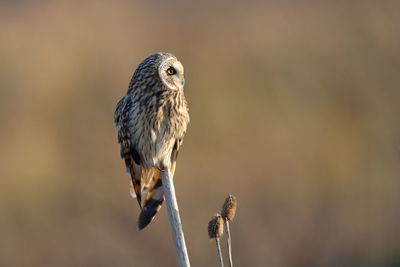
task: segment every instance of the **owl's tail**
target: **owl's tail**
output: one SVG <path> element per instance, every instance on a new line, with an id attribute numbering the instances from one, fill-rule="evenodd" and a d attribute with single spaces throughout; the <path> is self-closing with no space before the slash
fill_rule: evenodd
<path id="1" fill-rule="evenodd" d="M 159 173 L 153 177 L 154 181 L 153 185 L 149 187 L 144 205 L 139 216 L 137 230 L 140 230 L 146 227 L 154 218 L 157 213 L 161 207 L 164 200 L 164 195 L 161 177 Z"/>

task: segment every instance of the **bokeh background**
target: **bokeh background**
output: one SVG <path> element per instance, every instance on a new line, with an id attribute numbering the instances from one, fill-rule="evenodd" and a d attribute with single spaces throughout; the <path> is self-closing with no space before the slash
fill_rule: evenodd
<path id="1" fill-rule="evenodd" d="M 128 179 L 119 152 L 113 118 L 115 104 L 123 96 L 136 65 L 147 56 L 158 51 L 172 51 L 183 63 L 186 70 L 186 96 L 190 105 L 191 123 L 179 158 L 175 181 L 192 266 L 218 266 L 214 243 L 208 239 L 206 227 L 211 216 L 219 210 L 226 195 L 231 192 L 238 197 L 237 219 L 231 224 L 235 266 L 400 266 L 400 68 L 399 1 L 192 1 L 0 1 L 0 126 L 0 266 L 177 266 L 165 206 L 147 230 L 136 232 L 135 225 L 139 209 L 128 193 Z"/>

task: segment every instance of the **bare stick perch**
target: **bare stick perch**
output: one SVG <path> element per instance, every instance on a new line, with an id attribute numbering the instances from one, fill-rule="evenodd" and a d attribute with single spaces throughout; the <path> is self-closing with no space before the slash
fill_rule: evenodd
<path id="1" fill-rule="evenodd" d="M 176 198 L 175 190 L 171 175 L 169 170 L 163 170 L 161 173 L 162 182 L 166 200 L 166 204 L 172 231 L 172 234 L 179 264 L 180 267 L 190 267 L 190 264 L 187 251 L 181 222 L 179 212 L 178 206 Z"/>

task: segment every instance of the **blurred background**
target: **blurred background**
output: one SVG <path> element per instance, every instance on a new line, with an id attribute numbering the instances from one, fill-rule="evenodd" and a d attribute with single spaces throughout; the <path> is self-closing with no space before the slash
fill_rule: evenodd
<path id="1" fill-rule="evenodd" d="M 253 1 L 247 2 L 217 1 L 0 1 L 0 127 L 0 266 L 177 266 L 165 206 L 148 228 L 141 232 L 134 231 L 139 209 L 128 193 L 129 180 L 119 153 L 113 119 L 114 106 L 125 93 L 133 71 L 141 60 L 158 50 L 172 52 L 182 61 L 186 71 L 186 96 L 190 106 L 191 122 L 178 162 L 175 185 L 192 266 L 217 266 L 215 244 L 207 237 L 207 224 L 212 215 L 219 211 L 226 194 L 233 193 L 238 199 L 238 213 L 231 226 L 235 266 L 400 266 L 400 74 L 399 1 Z"/>

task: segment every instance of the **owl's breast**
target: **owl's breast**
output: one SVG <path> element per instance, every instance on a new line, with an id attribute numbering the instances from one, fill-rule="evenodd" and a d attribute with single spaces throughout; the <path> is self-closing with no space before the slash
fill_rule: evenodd
<path id="1" fill-rule="evenodd" d="M 138 150 L 141 155 L 142 163 L 146 168 L 152 167 L 163 168 L 169 166 L 171 163 L 171 156 L 173 148 L 177 139 L 181 139 L 184 137 L 189 121 L 189 115 L 186 105 L 178 105 L 173 102 L 166 101 L 164 104 L 151 112 L 144 112 L 139 114 L 136 127 L 136 141 Z"/>

